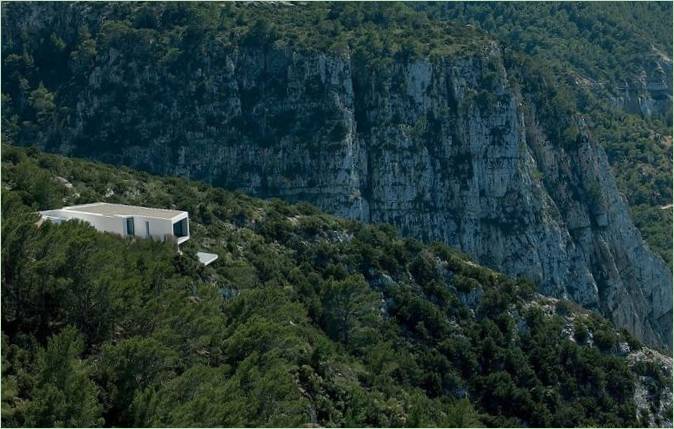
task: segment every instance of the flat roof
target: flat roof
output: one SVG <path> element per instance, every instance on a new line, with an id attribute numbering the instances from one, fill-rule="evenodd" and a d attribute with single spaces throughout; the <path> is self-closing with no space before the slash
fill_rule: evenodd
<path id="1" fill-rule="evenodd" d="M 186 211 L 173 210 L 169 209 L 153 208 L 120 204 L 99 202 L 73 206 L 63 207 L 62 210 L 74 212 L 105 215 L 108 216 L 139 216 L 171 220 L 182 215 L 187 215 Z"/>

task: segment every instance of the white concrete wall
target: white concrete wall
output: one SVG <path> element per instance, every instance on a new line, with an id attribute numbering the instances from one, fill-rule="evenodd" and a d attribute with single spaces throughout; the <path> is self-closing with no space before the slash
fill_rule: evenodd
<path id="1" fill-rule="evenodd" d="M 149 218 L 141 216 L 133 216 L 134 220 L 134 236 L 141 238 L 151 238 L 155 240 L 164 240 L 166 235 L 173 235 L 172 222 L 169 220 L 153 218 Z M 150 237 L 147 236 L 146 222 L 149 222 L 149 227 Z M 124 218 L 124 225 L 126 225 L 126 218 Z"/>
<path id="2" fill-rule="evenodd" d="M 74 219 L 78 219 L 86 222 L 90 224 L 99 231 L 109 232 L 121 235 L 125 235 L 125 220 L 119 217 L 79 213 L 75 213 L 64 210 L 49 210 L 51 211 L 42 212 L 43 215 L 54 216 L 69 220 Z"/>

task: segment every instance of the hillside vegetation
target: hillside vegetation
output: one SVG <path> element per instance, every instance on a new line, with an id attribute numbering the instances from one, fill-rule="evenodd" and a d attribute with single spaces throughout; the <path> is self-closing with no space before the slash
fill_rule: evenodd
<path id="1" fill-rule="evenodd" d="M 571 71 L 594 80 L 620 84 L 641 72 L 651 53 L 660 52 L 669 55 L 672 49 L 672 4 L 667 2 L 622 3 L 550 2 L 537 3 L 517 2 L 495 2 L 491 3 L 459 2 L 426 3 L 420 2 L 414 4 L 417 9 L 425 12 L 434 19 L 474 25 L 484 31 L 497 37 L 513 47 L 546 62 L 551 67 L 565 75 Z"/>
<path id="2" fill-rule="evenodd" d="M 442 244 L 425 245 L 399 236 L 390 226 L 369 226 L 325 215 L 310 206 L 259 200 L 182 179 L 168 178 L 3 145 L 2 154 L 2 425 L 9 426 L 294 426 L 309 424 L 332 426 L 606 426 L 671 425 L 671 362 L 615 329 L 602 318 L 569 303 L 536 295 L 533 286 L 478 266 Z M 189 210 L 192 236 L 180 255 L 172 244 L 116 237 L 75 221 L 37 226 L 36 210 L 99 200 Z M 219 254 L 219 260 L 207 267 L 199 266 L 193 253 L 203 249 Z"/>

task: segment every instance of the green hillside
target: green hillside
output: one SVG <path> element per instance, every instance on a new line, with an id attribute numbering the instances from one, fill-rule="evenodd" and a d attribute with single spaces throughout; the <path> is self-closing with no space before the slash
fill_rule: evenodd
<path id="1" fill-rule="evenodd" d="M 294 426 L 313 424 L 328 426 L 629 426 L 668 423 L 660 418 L 671 414 L 671 376 L 656 362 L 635 357 L 651 353 L 600 318 L 569 303 L 541 297 L 525 281 L 515 281 L 477 265 L 444 245 L 425 245 L 399 236 L 391 227 L 365 225 L 324 215 L 310 206 L 259 200 L 182 179 L 161 177 L 3 145 L 2 156 L 2 425 L 9 426 Z M 105 235 L 80 222 L 36 225 L 36 210 L 99 200 L 189 210 L 192 235 L 180 256 L 170 244 Z M 193 253 L 203 249 L 219 254 L 219 260 L 207 267 L 199 266 Z M 648 385 L 647 404 L 635 402 L 635 389 Z"/>
<path id="2" fill-rule="evenodd" d="M 619 83 L 639 72 L 649 54 L 654 50 L 670 55 L 672 50 L 672 3 L 663 1 L 648 2 L 613 2 L 609 3 L 587 2 L 495 2 L 488 3 L 462 2 L 414 3 L 415 8 L 425 12 L 434 19 L 474 25 L 482 30 L 499 38 L 513 48 L 540 59 L 551 67 L 563 72 L 574 72 L 598 81 Z"/>

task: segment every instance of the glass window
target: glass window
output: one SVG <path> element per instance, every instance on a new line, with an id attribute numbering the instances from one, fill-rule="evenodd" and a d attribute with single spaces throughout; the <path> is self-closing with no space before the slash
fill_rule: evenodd
<path id="1" fill-rule="evenodd" d="M 126 219 L 127 235 L 134 235 L 134 218 L 131 217 Z"/>
<path id="2" fill-rule="evenodd" d="M 173 225 L 173 233 L 175 237 L 182 237 L 187 236 L 187 219 L 182 219 L 184 220 L 179 221 L 174 224 Z"/>

